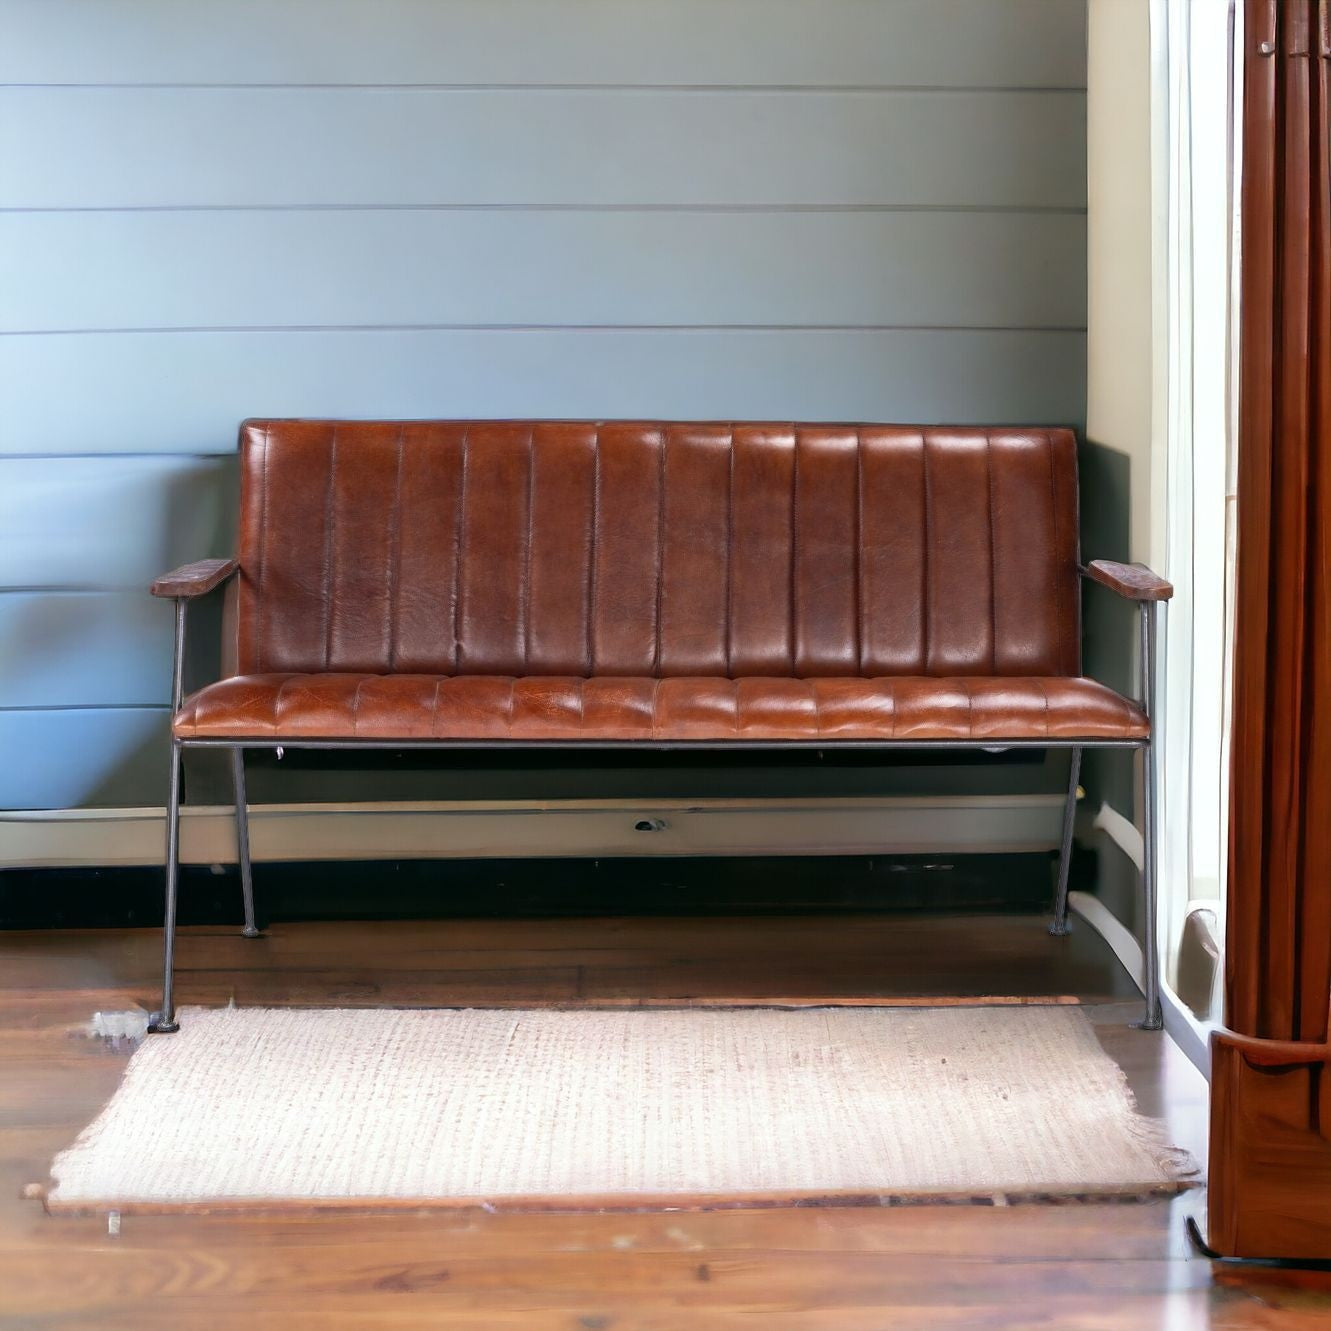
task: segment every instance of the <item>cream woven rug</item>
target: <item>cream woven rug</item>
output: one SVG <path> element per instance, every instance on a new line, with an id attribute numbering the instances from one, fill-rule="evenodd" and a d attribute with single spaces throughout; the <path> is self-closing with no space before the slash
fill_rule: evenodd
<path id="1" fill-rule="evenodd" d="M 1122 1076 L 1080 1011 L 1067 1007 L 687 1010 L 183 1010 L 179 1034 L 150 1037 L 132 1057 L 122 1084 L 95 1122 L 52 1165 L 51 1209 L 366 1203 L 591 1206 L 668 1205 L 1004 1194 L 1138 1194 L 1181 1186 L 1190 1164 L 1154 1123 L 1136 1114 Z"/>

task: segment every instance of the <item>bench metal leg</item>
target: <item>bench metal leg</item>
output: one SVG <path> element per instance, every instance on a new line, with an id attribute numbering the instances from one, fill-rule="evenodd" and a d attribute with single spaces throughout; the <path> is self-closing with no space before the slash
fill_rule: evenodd
<path id="1" fill-rule="evenodd" d="M 1141 877 L 1143 904 L 1143 987 L 1145 998 L 1145 1015 L 1139 1026 L 1146 1030 L 1161 1030 L 1163 1025 L 1159 973 L 1159 945 L 1157 933 L 1158 894 L 1157 887 L 1156 803 L 1157 783 L 1155 745 L 1153 740 L 1141 749 L 1143 780 L 1143 855 Z"/>
<path id="2" fill-rule="evenodd" d="M 1069 783 L 1065 805 L 1057 884 L 1054 906 L 1054 917 L 1049 931 L 1052 936 L 1064 936 L 1069 932 L 1067 921 L 1069 878 L 1078 787 L 1082 753 L 1081 747 L 1074 747 L 1071 751 Z"/>
<path id="3" fill-rule="evenodd" d="M 1140 624 L 1139 643 L 1142 708 L 1153 723 L 1151 736 L 1141 748 L 1143 850 L 1141 876 L 1143 907 L 1143 989 L 1145 997 L 1145 1014 L 1140 1029 L 1160 1030 L 1163 1026 L 1159 978 L 1157 828 L 1157 734 L 1154 703 L 1157 644 L 1156 603 L 1143 601 L 1139 606 Z"/>
<path id="4" fill-rule="evenodd" d="M 173 974 L 179 868 L 179 825 L 182 771 L 181 749 L 179 743 L 173 739 L 171 747 L 166 849 L 162 1000 L 160 1010 L 150 1018 L 149 1030 L 156 1033 L 171 1033 L 178 1030 L 174 1007 Z"/>
<path id="5" fill-rule="evenodd" d="M 256 938 L 261 936 L 255 921 L 251 859 L 249 841 L 247 802 L 244 763 L 244 749 L 238 746 L 231 750 L 232 773 L 234 794 L 238 857 L 241 880 L 244 920 L 242 935 L 247 938 Z"/>

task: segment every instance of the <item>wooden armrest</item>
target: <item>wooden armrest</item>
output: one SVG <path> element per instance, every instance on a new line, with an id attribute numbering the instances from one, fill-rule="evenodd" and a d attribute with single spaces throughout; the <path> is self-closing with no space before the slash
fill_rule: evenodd
<path id="1" fill-rule="evenodd" d="M 1108 560 L 1093 560 L 1082 570 L 1084 575 L 1129 599 L 1139 601 L 1161 601 L 1168 600 L 1173 596 L 1174 586 L 1140 563 L 1126 564 Z"/>
<path id="2" fill-rule="evenodd" d="M 151 594 L 158 597 L 171 598 L 192 598 L 204 595 L 218 587 L 237 571 L 238 565 L 235 559 L 207 559 L 185 565 L 154 580 L 150 586 Z"/>
<path id="3" fill-rule="evenodd" d="M 1303 1042 L 1275 1040 L 1245 1036 L 1223 1029 L 1217 1029 L 1212 1031 L 1212 1039 L 1219 1044 L 1235 1048 L 1251 1064 L 1258 1067 L 1279 1068 L 1326 1062 L 1331 1055 L 1331 1046 L 1326 1041 L 1319 1044 Z"/>

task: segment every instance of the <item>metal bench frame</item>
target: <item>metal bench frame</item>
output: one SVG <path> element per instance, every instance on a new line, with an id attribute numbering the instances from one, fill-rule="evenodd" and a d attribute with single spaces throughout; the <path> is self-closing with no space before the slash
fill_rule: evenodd
<path id="1" fill-rule="evenodd" d="M 260 936 L 255 921 L 244 763 L 245 750 L 390 750 L 566 749 L 572 751 L 768 751 L 841 749 L 858 751 L 967 750 L 995 753 L 1013 749 L 1071 750 L 1070 773 L 1065 801 L 1051 935 L 1067 934 L 1068 885 L 1081 757 L 1087 749 L 1131 749 L 1140 752 L 1143 855 L 1139 873 L 1143 905 L 1143 989 L 1146 1007 L 1138 1028 L 1158 1031 L 1162 1026 L 1159 974 L 1156 805 L 1158 784 L 1157 737 L 1153 723 L 1150 739 L 967 740 L 837 741 L 723 740 L 675 741 L 508 741 L 337 739 L 259 737 L 233 740 L 217 738 L 183 740 L 171 737 L 166 837 L 163 977 L 161 1008 L 152 1014 L 149 1029 L 160 1034 L 178 1031 L 174 997 L 174 966 L 179 868 L 179 837 L 183 758 L 185 749 L 222 749 L 230 752 L 244 918 L 242 933 L 247 939 Z M 1140 600 L 1139 705 L 1153 722 L 1159 605 L 1162 616 L 1165 601 Z M 182 705 L 187 609 L 192 596 L 175 596 L 175 631 L 171 712 L 174 717 Z"/>

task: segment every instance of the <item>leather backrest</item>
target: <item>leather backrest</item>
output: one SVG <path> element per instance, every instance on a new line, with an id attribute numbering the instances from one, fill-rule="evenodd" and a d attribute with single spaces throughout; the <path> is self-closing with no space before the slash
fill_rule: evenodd
<path id="1" fill-rule="evenodd" d="M 335 671 L 584 676 L 1068 675 L 1080 673 L 1076 463 L 1069 430 L 715 423 L 375 422 L 256 420 L 242 426 L 242 499 L 237 663 L 239 671 Z"/>

